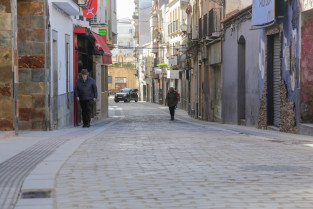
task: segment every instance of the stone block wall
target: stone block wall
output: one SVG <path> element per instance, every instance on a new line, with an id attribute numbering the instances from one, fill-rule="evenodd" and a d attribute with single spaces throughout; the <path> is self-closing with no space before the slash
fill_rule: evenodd
<path id="1" fill-rule="evenodd" d="M 13 44 L 12 41 L 12 22 L 11 1 L 9 0 L 1 0 L 0 3 L 0 70 L 1 74 L 0 79 L 0 131 L 13 130 L 13 94 L 12 96 L 13 90 L 14 85 L 12 73 L 13 68 L 12 61 L 14 59 L 14 55 L 12 55 Z"/>
<path id="2" fill-rule="evenodd" d="M 46 104 L 46 65 L 45 60 L 46 44 L 45 35 L 46 31 L 44 22 L 45 18 L 45 4 L 44 0 L 18 0 L 17 6 L 18 22 L 18 37 L 19 69 L 19 128 L 23 130 L 27 129 L 40 130 L 47 130 L 46 121 L 47 117 L 45 108 Z"/>

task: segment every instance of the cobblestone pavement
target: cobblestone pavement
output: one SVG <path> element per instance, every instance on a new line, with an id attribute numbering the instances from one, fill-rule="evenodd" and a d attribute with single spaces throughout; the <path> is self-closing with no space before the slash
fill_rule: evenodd
<path id="1" fill-rule="evenodd" d="M 169 120 L 170 116 L 166 107 L 147 103 L 131 103 L 112 104 L 110 108 L 111 115 L 118 119 L 110 128 L 85 141 L 67 161 L 60 170 L 56 179 L 55 187 L 54 209 L 85 209 L 89 208 L 106 209 L 162 209 L 178 208 L 182 209 L 201 208 L 205 209 L 232 208 L 248 209 L 267 208 L 313 208 L 313 180 L 312 163 L 313 157 L 312 138 L 236 126 L 230 126 L 199 121 L 190 118 L 182 111 L 178 111 L 178 115 L 173 122 Z M 101 125 L 94 125 L 88 131 L 99 129 Z"/>

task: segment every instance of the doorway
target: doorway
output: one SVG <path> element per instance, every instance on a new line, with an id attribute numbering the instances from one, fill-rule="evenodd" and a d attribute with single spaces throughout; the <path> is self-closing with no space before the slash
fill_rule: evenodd
<path id="1" fill-rule="evenodd" d="M 213 106 L 213 121 L 216 122 L 221 122 L 222 120 L 222 79 L 221 66 L 219 65 L 213 65 L 215 66 L 211 66 L 213 70 L 213 79 L 214 77 L 213 84 Z"/>
<path id="2" fill-rule="evenodd" d="M 280 126 L 280 93 L 281 71 L 281 55 L 280 57 L 281 51 L 281 43 L 279 34 L 275 34 L 267 37 L 268 38 L 267 55 L 267 86 L 268 90 L 267 105 L 267 114 L 268 122 L 267 120 L 268 125 L 278 127 Z"/>
<path id="3" fill-rule="evenodd" d="M 242 35 L 239 39 L 238 44 L 238 92 L 238 117 L 239 121 L 238 121 L 240 125 L 245 125 L 246 123 L 246 78 L 245 74 L 246 72 L 246 41 L 245 39 Z"/>

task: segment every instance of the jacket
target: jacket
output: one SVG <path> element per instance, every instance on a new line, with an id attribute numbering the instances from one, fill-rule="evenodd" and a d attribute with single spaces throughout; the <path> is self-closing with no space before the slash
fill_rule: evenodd
<path id="1" fill-rule="evenodd" d="M 84 83 L 83 78 L 79 78 L 76 82 L 76 84 L 74 92 L 75 98 L 78 97 L 79 97 L 80 100 L 92 100 L 93 98 L 97 98 L 97 87 L 95 81 L 91 77 L 87 77 L 87 79 Z"/>
<path id="2" fill-rule="evenodd" d="M 166 98 L 166 102 L 169 107 L 172 107 L 177 105 L 178 100 L 177 96 L 177 92 L 175 91 L 171 92 L 168 92 Z"/>

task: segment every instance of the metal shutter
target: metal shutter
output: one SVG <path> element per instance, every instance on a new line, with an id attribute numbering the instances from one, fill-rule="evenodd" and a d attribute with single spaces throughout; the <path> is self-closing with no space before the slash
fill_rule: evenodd
<path id="1" fill-rule="evenodd" d="M 280 125 L 280 93 L 281 73 L 281 46 L 280 39 L 279 35 L 275 35 L 274 38 L 273 60 L 273 106 L 274 110 L 273 111 L 274 115 L 273 125 L 277 127 L 281 126 Z"/>

